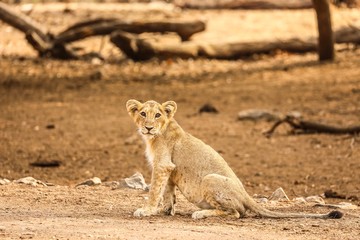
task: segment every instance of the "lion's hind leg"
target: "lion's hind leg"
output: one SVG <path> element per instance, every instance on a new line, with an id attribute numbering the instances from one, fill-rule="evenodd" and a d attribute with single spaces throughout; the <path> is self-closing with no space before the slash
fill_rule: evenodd
<path id="1" fill-rule="evenodd" d="M 192 214 L 192 218 L 198 219 L 203 218 L 215 216 L 231 216 L 236 218 L 243 217 L 246 211 L 241 201 L 241 195 L 239 191 L 239 187 L 238 183 L 229 178 L 216 174 L 210 174 L 205 176 L 201 184 L 203 200 L 198 206 L 206 209 L 204 210 L 197 211 Z"/>

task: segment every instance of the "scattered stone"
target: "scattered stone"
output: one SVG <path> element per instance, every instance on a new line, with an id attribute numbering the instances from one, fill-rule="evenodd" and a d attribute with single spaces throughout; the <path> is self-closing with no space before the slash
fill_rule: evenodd
<path id="1" fill-rule="evenodd" d="M 276 189 L 269 198 L 270 201 L 290 201 L 288 197 L 282 188 L 280 187 L 281 188 Z"/>
<path id="2" fill-rule="evenodd" d="M 319 196 L 310 196 L 305 198 L 306 202 L 312 203 L 325 204 L 325 203 L 324 199 Z"/>
<path id="3" fill-rule="evenodd" d="M 0 179 L 0 185 L 5 185 L 11 183 L 11 181 L 7 179 L 3 178 L 5 179 Z"/>
<path id="4" fill-rule="evenodd" d="M 303 204 L 307 203 L 306 199 L 303 197 L 296 197 L 298 198 L 294 198 L 292 201 L 296 204 Z"/>
<path id="5" fill-rule="evenodd" d="M 87 180 L 83 182 L 76 185 L 76 187 L 81 186 L 91 186 L 100 185 L 102 183 L 101 179 L 97 177 L 93 177 L 93 178 Z"/>
<path id="6" fill-rule="evenodd" d="M 39 180 L 35 179 L 32 177 L 24 177 L 26 178 L 22 178 L 14 181 L 14 183 L 23 184 L 34 186 L 42 185 L 43 186 L 47 186 L 47 184 Z"/>
<path id="7" fill-rule="evenodd" d="M 255 121 L 261 120 L 270 121 L 276 121 L 280 120 L 280 118 L 281 114 L 269 110 L 261 109 L 247 109 L 249 110 L 244 110 L 239 112 L 238 115 L 238 120 L 242 121 L 246 120 Z"/>
<path id="8" fill-rule="evenodd" d="M 257 201 L 259 203 L 265 204 L 268 203 L 269 200 L 267 198 L 263 197 L 264 198 L 258 198 Z"/>
<path id="9" fill-rule="evenodd" d="M 103 64 L 103 61 L 99 58 L 98 58 L 95 57 L 91 59 L 91 64 L 98 66 Z"/>
<path id="10" fill-rule="evenodd" d="M 199 109 L 199 113 L 214 113 L 216 114 L 220 112 L 211 104 L 208 103 L 204 105 Z"/>
<path id="11" fill-rule="evenodd" d="M 50 130 L 51 129 L 55 129 L 55 125 L 53 124 L 48 124 L 45 126 L 47 127 L 45 128 Z"/>
<path id="12" fill-rule="evenodd" d="M 117 182 L 111 182 L 109 185 L 113 188 L 111 189 L 126 188 L 141 189 L 147 191 L 149 190 L 149 185 L 147 185 L 142 174 L 138 172 L 128 178 L 123 179 Z"/>

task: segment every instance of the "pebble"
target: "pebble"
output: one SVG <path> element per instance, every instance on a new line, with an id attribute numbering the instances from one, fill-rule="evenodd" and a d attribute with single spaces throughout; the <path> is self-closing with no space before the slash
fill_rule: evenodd
<path id="1" fill-rule="evenodd" d="M 321 204 L 325 204 L 325 203 L 324 199 L 318 196 L 310 196 L 305 198 L 306 202 L 317 203 Z"/>
<path id="2" fill-rule="evenodd" d="M 294 198 L 292 201 L 296 204 L 303 204 L 307 203 L 307 202 L 304 197 L 296 197 L 298 198 Z"/>
<path id="3" fill-rule="evenodd" d="M 14 181 L 14 183 L 24 184 L 34 186 L 43 185 L 41 186 L 46 186 L 48 185 L 43 182 L 32 177 L 25 177 Z"/>
<path id="4" fill-rule="evenodd" d="M 93 177 L 93 178 L 87 180 L 76 185 L 76 187 L 81 186 L 89 186 L 100 185 L 102 183 L 101 179 L 97 177 Z"/>
<path id="5" fill-rule="evenodd" d="M 3 178 L 5 179 L 0 179 L 0 185 L 5 185 L 10 183 L 11 181 L 7 179 Z"/>
<path id="6" fill-rule="evenodd" d="M 249 109 L 241 111 L 238 114 L 238 120 L 242 121 L 246 120 L 255 121 L 261 120 L 270 121 L 276 121 L 280 120 L 280 114 L 269 110 L 261 109 Z"/>
<path id="7" fill-rule="evenodd" d="M 277 189 L 276 189 L 269 198 L 269 200 L 274 201 L 289 201 L 289 198 L 288 197 L 282 188 L 281 187 Z"/>
<path id="8" fill-rule="evenodd" d="M 131 176 L 132 177 L 126 178 L 124 179 L 119 182 L 119 187 L 126 187 L 136 189 L 141 189 L 147 191 L 149 190 L 149 186 L 147 185 L 143 176 L 141 173 L 138 172 Z"/>

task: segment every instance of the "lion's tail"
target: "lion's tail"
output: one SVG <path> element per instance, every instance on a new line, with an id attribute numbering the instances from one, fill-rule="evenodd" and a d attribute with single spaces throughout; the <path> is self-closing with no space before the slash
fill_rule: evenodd
<path id="1" fill-rule="evenodd" d="M 247 208 L 262 217 L 273 218 L 310 218 L 331 219 L 338 219 L 342 218 L 343 214 L 342 212 L 338 211 L 332 211 L 326 214 L 318 214 L 298 213 L 289 213 L 277 212 L 269 210 L 257 203 L 254 199 L 249 196 L 248 195 L 248 200 L 246 205 L 244 206 Z"/>

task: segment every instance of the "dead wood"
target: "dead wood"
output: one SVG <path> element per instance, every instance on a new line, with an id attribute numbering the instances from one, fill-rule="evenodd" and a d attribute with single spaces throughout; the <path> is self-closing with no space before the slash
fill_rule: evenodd
<path id="1" fill-rule="evenodd" d="M 180 7 L 184 8 L 203 9 L 301 9 L 312 8 L 312 4 L 311 0 L 290 0 L 292 1 L 286 0 L 221 0 L 204 0 L 200 1 L 196 0 L 175 0 L 175 4 Z"/>
<path id="2" fill-rule="evenodd" d="M 343 127 L 333 126 L 315 122 L 302 120 L 301 118 L 296 117 L 289 115 L 287 115 L 287 116 L 280 120 L 274 123 L 274 124 L 269 130 L 264 133 L 265 136 L 270 137 L 271 137 L 275 130 L 281 125 L 285 123 L 286 123 L 291 126 L 292 130 L 297 133 L 317 133 L 340 134 L 359 134 L 360 132 L 360 126 Z"/>
<path id="3" fill-rule="evenodd" d="M 188 42 L 175 44 L 166 44 L 166 45 L 153 42 L 141 38 L 137 35 L 118 31 L 111 34 L 111 41 L 125 53 L 130 58 L 137 60 L 146 60 L 153 57 L 164 58 L 178 57 L 179 58 L 196 58 L 201 57 L 223 59 L 233 59 L 258 53 L 267 53 L 277 49 L 289 51 L 302 52 L 312 51 L 316 50 L 316 43 L 314 39 L 310 44 L 299 39 L 291 39 L 286 41 L 272 42 L 239 43 L 232 43 L 212 44 L 192 42 Z"/>
<path id="4" fill-rule="evenodd" d="M 146 60 L 155 57 L 163 59 L 170 58 L 199 58 L 232 59 L 237 59 L 243 57 L 250 56 L 254 54 L 267 54 L 278 50 L 297 53 L 301 53 L 317 51 L 317 41 L 314 37 L 306 39 L 295 38 L 284 40 L 250 42 L 228 43 L 202 43 L 192 41 L 180 43 L 165 44 L 161 44 L 142 38 L 135 34 L 127 33 L 118 30 L 111 35 L 111 41 L 125 53 L 130 58 L 137 60 Z M 336 43 L 360 43 L 360 30 L 353 26 L 342 28 L 334 33 Z"/>
<path id="5" fill-rule="evenodd" d="M 349 43 L 360 44 L 360 28 L 356 26 L 351 25 L 347 27 L 344 27 L 334 32 L 334 38 L 336 43 Z"/>
<path id="6" fill-rule="evenodd" d="M 177 33 L 183 41 L 187 41 L 194 34 L 205 30 L 205 23 L 201 21 L 197 20 L 186 21 L 182 20 L 152 21 L 154 22 L 140 21 L 123 21 L 119 19 L 109 18 L 111 19 L 101 18 L 92 20 L 78 23 L 70 27 L 64 31 L 55 36 L 54 43 L 67 43 L 83 39 L 87 37 L 99 35 L 106 35 L 118 30 L 134 33 L 155 32 L 163 33 L 172 32 Z"/>
<path id="7" fill-rule="evenodd" d="M 111 42 L 115 44 L 119 48 L 130 58 L 137 61 L 146 60 L 154 57 L 165 58 L 175 57 L 188 58 L 195 57 L 197 54 L 197 50 L 195 45 L 191 42 L 186 42 L 182 44 L 176 45 L 167 45 L 162 48 L 160 44 L 153 43 L 144 39 L 139 38 L 138 35 L 129 33 L 121 31 L 116 31 L 111 34 L 110 38 Z"/>

